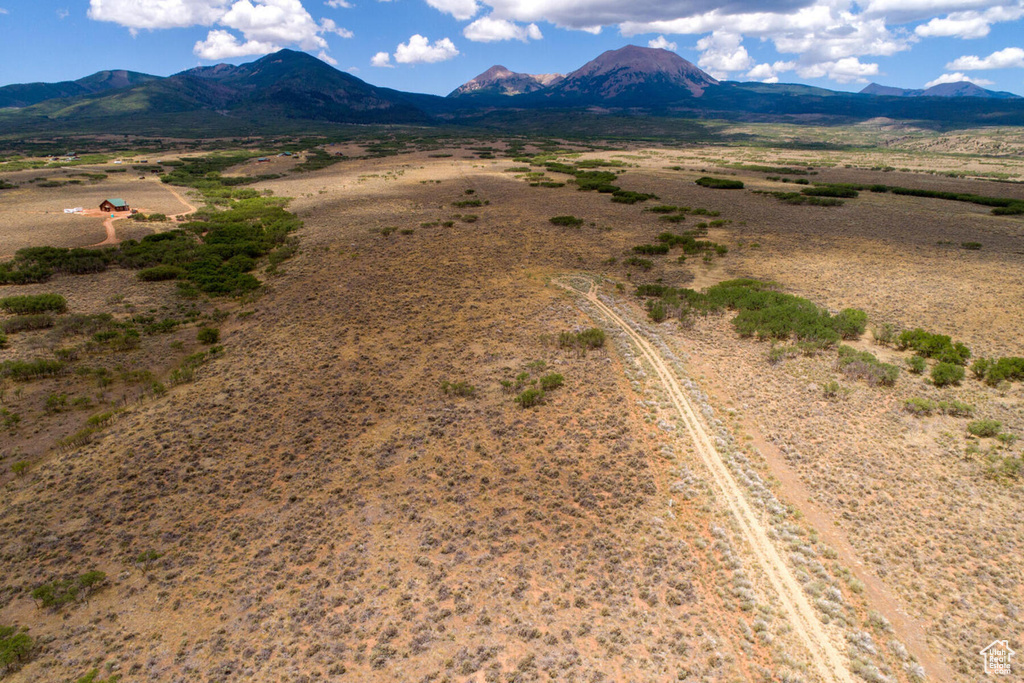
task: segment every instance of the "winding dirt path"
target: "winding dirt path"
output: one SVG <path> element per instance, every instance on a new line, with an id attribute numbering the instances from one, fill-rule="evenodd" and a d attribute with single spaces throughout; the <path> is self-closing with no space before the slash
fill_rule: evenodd
<path id="1" fill-rule="evenodd" d="M 596 285 L 591 281 L 585 294 L 565 280 L 555 280 L 555 284 L 583 296 L 627 335 L 643 358 L 650 364 L 669 396 L 722 497 L 739 525 L 743 536 L 770 582 L 795 632 L 806 648 L 821 680 L 842 683 L 855 683 L 846 658 L 834 644 L 794 576 L 768 536 L 765 527 L 746 499 L 739 485 L 734 479 L 693 407 L 674 372 L 656 349 L 625 320 L 599 299 Z"/>

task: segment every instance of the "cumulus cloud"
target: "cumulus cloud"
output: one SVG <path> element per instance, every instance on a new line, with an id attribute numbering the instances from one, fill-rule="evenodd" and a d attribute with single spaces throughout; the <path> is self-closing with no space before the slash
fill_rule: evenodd
<path id="1" fill-rule="evenodd" d="M 507 20 L 495 19 L 490 16 L 486 16 L 478 19 L 465 27 L 462 34 L 468 39 L 475 42 L 492 42 L 508 40 L 518 40 L 524 42 L 531 40 L 539 40 L 544 37 L 535 23 L 524 27 Z"/>
<path id="2" fill-rule="evenodd" d="M 280 49 L 277 45 L 270 43 L 264 43 L 253 41 L 240 42 L 236 36 L 227 31 L 221 30 L 211 30 L 205 40 L 196 42 L 193 49 L 194 53 L 202 59 L 213 60 L 269 53 Z"/>
<path id="3" fill-rule="evenodd" d="M 390 63 L 390 53 L 382 51 L 375 54 L 370 61 L 371 66 L 380 67 L 392 68 L 395 66 Z"/>
<path id="4" fill-rule="evenodd" d="M 327 0 L 324 4 L 329 7 L 337 9 L 344 8 L 351 8 L 354 6 L 345 0 Z"/>
<path id="5" fill-rule="evenodd" d="M 90 0 L 90 6 L 87 14 L 91 19 L 116 23 L 136 29 L 154 29 L 179 28 L 197 25 L 211 25 L 223 16 L 229 4 L 229 0 L 161 0 L 157 2 L 150 0 Z"/>
<path id="6" fill-rule="evenodd" d="M 658 49 L 664 49 L 674 51 L 678 49 L 677 43 L 668 41 L 663 35 L 660 35 L 656 38 L 648 41 L 648 47 Z"/>
<path id="7" fill-rule="evenodd" d="M 90 0 L 88 16 L 94 20 L 114 22 L 128 27 L 133 33 L 141 29 L 158 29 L 216 25 L 221 28 L 211 29 L 205 39 L 194 44 L 194 53 L 203 59 L 214 60 L 272 52 L 287 46 L 296 46 L 304 50 L 325 51 L 328 46 L 323 35 L 328 33 L 351 38 L 351 32 L 338 26 L 330 18 L 317 23 L 299 0 Z M 337 7 L 345 6 L 345 0 L 329 0 L 326 4 Z"/>
<path id="8" fill-rule="evenodd" d="M 702 53 L 698 61 L 698 66 L 717 79 L 722 80 L 728 78 L 729 72 L 746 71 L 754 65 L 754 61 L 742 45 L 742 36 L 722 31 L 717 31 L 697 42 L 697 47 Z"/>
<path id="9" fill-rule="evenodd" d="M 338 63 L 337 60 L 329 56 L 325 51 L 321 50 L 318 54 L 317 57 L 323 61 L 335 67 Z"/>
<path id="10" fill-rule="evenodd" d="M 964 39 L 982 38 L 989 34 L 992 24 L 1000 22 L 1015 21 L 1024 17 L 1024 4 L 1015 6 L 1000 6 L 992 7 L 982 12 L 974 11 L 953 12 L 944 17 L 936 17 L 915 28 L 915 34 L 922 37 L 956 37 Z"/>
<path id="11" fill-rule="evenodd" d="M 402 64 L 435 63 L 450 60 L 460 53 L 450 39 L 445 38 L 435 41 L 431 44 L 428 38 L 419 34 L 415 34 L 405 43 L 399 44 L 394 54 L 395 61 Z"/>
<path id="12" fill-rule="evenodd" d="M 321 19 L 321 31 L 327 33 L 332 33 L 344 38 L 350 38 L 354 37 L 353 31 L 337 26 L 335 22 L 328 18 Z"/>
<path id="13" fill-rule="evenodd" d="M 866 77 L 878 75 L 880 66 L 876 63 L 861 63 L 857 57 L 847 57 L 838 60 L 804 65 L 797 65 L 796 72 L 803 78 L 817 78 L 826 77 L 840 83 L 859 82 L 868 82 Z"/>
<path id="14" fill-rule="evenodd" d="M 973 55 L 962 56 L 946 65 L 945 69 L 956 70 L 976 70 L 1010 68 L 1024 68 L 1024 49 L 1016 47 L 1009 47 L 991 54 L 983 58 Z"/>
<path id="15" fill-rule="evenodd" d="M 940 84 L 964 82 L 969 82 L 982 87 L 986 87 L 994 84 L 991 80 L 967 77 L 964 73 L 959 72 L 943 74 L 937 78 L 925 84 L 926 89 Z"/>
<path id="16" fill-rule="evenodd" d="M 745 74 L 745 78 L 760 81 L 766 83 L 776 83 L 780 80 L 778 74 L 782 72 L 795 70 L 796 66 L 795 63 L 790 61 L 778 61 L 771 64 L 767 63 L 762 63 L 755 66 Z"/>
<path id="17" fill-rule="evenodd" d="M 450 14 L 456 19 L 461 21 L 470 19 L 478 12 L 479 6 L 475 0 L 426 0 L 428 5 L 442 12 Z"/>

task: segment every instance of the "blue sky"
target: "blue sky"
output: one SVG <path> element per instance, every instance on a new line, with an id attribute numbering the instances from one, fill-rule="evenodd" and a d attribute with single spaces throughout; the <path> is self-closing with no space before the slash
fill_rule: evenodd
<path id="1" fill-rule="evenodd" d="M 242 63 L 284 47 L 305 50 L 373 84 L 411 91 L 444 94 L 496 63 L 525 73 L 569 72 L 604 51 L 630 43 L 671 49 L 720 79 L 804 83 L 842 90 L 859 90 L 867 81 L 918 89 L 932 83 L 970 79 L 988 88 L 1024 94 L 1024 0 L 630 0 L 221 0 L 0 0 L 0 83 L 70 80 L 104 69 L 121 68 L 161 75 L 218 62 Z"/>

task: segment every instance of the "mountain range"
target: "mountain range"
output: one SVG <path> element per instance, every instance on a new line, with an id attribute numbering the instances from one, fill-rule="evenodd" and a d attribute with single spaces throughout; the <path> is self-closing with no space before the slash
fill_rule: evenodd
<path id="1" fill-rule="evenodd" d="M 968 81 L 955 82 L 938 84 L 925 89 L 905 89 L 872 83 L 861 90 L 859 94 L 899 97 L 974 97 L 998 99 L 1020 99 L 1020 96 L 1004 91 L 991 91 Z"/>
<path id="2" fill-rule="evenodd" d="M 973 124 L 1024 125 L 1024 98 L 988 91 L 969 83 L 946 84 L 918 92 L 871 85 L 861 93 L 838 92 L 804 85 L 720 82 L 672 51 L 630 45 L 604 53 L 567 75 L 516 73 L 502 66 L 492 67 L 444 97 L 404 92 L 372 85 L 304 53 L 286 49 L 239 66 L 225 64 L 195 68 L 165 78 L 125 71 L 105 71 L 77 81 L 4 86 L 0 95 L 0 134 L 36 132 L 109 132 L 167 134 L 185 131 L 192 135 L 251 134 L 295 128 L 314 129 L 328 123 L 482 125 L 499 120 L 503 126 L 537 120 L 537 110 L 546 110 L 545 119 L 580 117 L 582 111 L 660 117 L 779 121 L 847 122 L 880 117 L 938 122 L 942 125 Z"/>

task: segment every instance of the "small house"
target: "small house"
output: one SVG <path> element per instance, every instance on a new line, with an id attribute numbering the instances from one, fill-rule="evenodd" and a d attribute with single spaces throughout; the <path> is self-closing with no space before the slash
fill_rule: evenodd
<path id="1" fill-rule="evenodd" d="M 125 200 L 119 198 L 105 199 L 99 206 L 100 210 L 107 212 L 119 212 L 130 211 L 130 208 L 128 204 Z"/>

